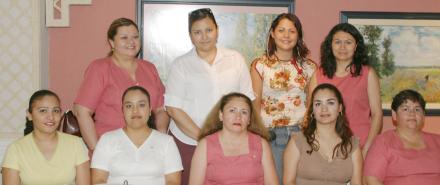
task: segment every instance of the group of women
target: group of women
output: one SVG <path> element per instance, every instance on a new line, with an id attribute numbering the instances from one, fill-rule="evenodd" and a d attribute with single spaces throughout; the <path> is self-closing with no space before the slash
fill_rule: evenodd
<path id="1" fill-rule="evenodd" d="M 273 21 L 269 31 L 266 53 L 253 61 L 249 70 L 243 58 L 238 52 L 216 46 L 218 35 L 218 26 L 212 12 L 208 7 L 189 12 L 189 35 L 195 48 L 174 61 L 165 87 L 153 64 L 137 58 L 140 48 L 139 30 L 134 22 L 125 18 L 114 20 L 106 35 L 112 50 L 107 57 L 92 62 L 86 70 L 83 82 L 74 103 L 74 110 L 79 122 L 85 146 L 81 143 L 81 139 L 57 131 L 61 114 L 60 101 L 56 94 L 47 90 L 36 91 L 31 97 L 26 117 L 33 122 L 34 130 L 8 148 L 2 167 L 4 185 L 30 184 L 159 184 L 173 185 L 226 184 L 258 185 L 285 184 L 311 185 L 318 184 L 386 184 L 440 184 L 440 136 L 422 132 L 425 109 L 425 102 L 419 93 L 411 90 L 401 91 L 392 101 L 392 117 L 396 124 L 396 129 L 378 136 L 382 127 L 382 113 L 378 78 L 373 68 L 369 66 L 367 53 L 363 38 L 355 27 L 347 23 L 338 24 L 328 34 L 321 46 L 321 59 L 319 68 L 308 57 L 309 51 L 303 40 L 301 21 L 293 14 L 282 13 Z M 92 154 L 91 164 L 86 152 Z M 169 133 L 167 131 L 170 118 Z"/>

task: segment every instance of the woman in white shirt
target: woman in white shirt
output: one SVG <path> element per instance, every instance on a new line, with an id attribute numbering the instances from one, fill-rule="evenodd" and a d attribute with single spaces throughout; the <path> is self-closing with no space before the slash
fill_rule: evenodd
<path id="1" fill-rule="evenodd" d="M 182 158 L 184 170 L 182 176 L 182 184 L 187 185 L 189 176 L 190 166 L 191 160 L 202 124 L 208 113 L 219 99 L 225 94 L 232 92 L 240 92 L 248 96 L 249 98 L 254 99 L 249 71 L 242 55 L 235 51 L 217 47 L 218 29 L 213 13 L 209 8 L 205 8 L 192 11 L 189 15 L 189 34 L 194 48 L 184 55 L 177 58 L 172 65 L 166 85 L 165 104 L 168 113 L 172 118 L 170 129 L 172 135 L 174 136 Z"/>
<path id="2" fill-rule="evenodd" d="M 176 145 L 172 137 L 152 129 L 147 126 L 147 121 L 152 121 L 151 117 L 150 98 L 149 94 L 143 87 L 137 86 L 132 86 L 125 91 L 123 95 L 122 106 L 126 127 L 108 132 L 102 135 L 93 154 L 92 162 L 91 166 L 92 170 L 92 184 L 107 183 L 123 184 L 126 180 L 129 184 L 138 185 L 152 184 L 157 185 L 180 185 L 182 165 L 179 153 Z"/>

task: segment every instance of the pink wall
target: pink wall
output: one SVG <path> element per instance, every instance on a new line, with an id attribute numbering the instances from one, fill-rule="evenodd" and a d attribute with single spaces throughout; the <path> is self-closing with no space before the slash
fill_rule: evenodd
<path id="1" fill-rule="evenodd" d="M 94 59 L 105 56 L 109 49 L 106 40 L 106 30 L 113 19 L 120 17 L 125 17 L 134 19 L 136 15 L 136 0 L 92 0 L 92 5 L 88 6 L 72 6 L 70 9 L 70 15 L 71 27 L 67 28 L 49 28 L 49 62 L 50 78 L 49 87 L 60 94 L 65 108 L 70 108 L 75 97 L 77 91 L 82 80 L 83 73 L 89 63 Z M 295 13 L 301 18 L 305 32 L 305 40 L 312 52 L 312 59 L 318 62 L 319 54 L 319 45 L 330 29 L 339 22 L 340 11 L 377 11 L 400 12 L 440 12 L 440 1 L 436 0 L 364 0 L 334 0 L 330 1 L 316 0 L 295 0 Z M 434 117 L 427 117 L 426 122 L 425 131 L 440 133 L 440 116 Z M 384 117 L 385 123 L 384 129 L 392 128 L 390 117 Z"/>
<path id="2" fill-rule="evenodd" d="M 134 20 L 136 16 L 136 0 L 92 0 L 92 5 L 78 6 L 70 6 L 70 27 L 66 28 L 49 28 L 49 69 L 50 73 L 49 78 L 49 88 L 58 93 L 62 97 L 63 108 L 71 108 L 78 89 L 82 80 L 85 69 L 92 60 L 106 56 L 109 50 L 106 37 L 108 27 L 114 19 L 121 17 L 126 17 Z"/>

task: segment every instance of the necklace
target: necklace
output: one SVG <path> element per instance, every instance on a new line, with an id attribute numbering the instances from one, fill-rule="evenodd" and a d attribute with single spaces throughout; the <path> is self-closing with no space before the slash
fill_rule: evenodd
<path id="1" fill-rule="evenodd" d="M 281 62 L 287 62 L 291 61 L 290 62 L 295 68 L 298 74 L 302 76 L 303 72 L 303 69 L 299 67 L 295 58 L 293 58 L 289 60 L 283 60 L 279 58 L 276 54 L 274 54 L 277 60 Z"/>

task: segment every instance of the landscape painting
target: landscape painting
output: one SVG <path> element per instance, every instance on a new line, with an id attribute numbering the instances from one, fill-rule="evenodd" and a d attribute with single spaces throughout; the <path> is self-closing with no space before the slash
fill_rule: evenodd
<path id="1" fill-rule="evenodd" d="M 403 89 L 412 89 L 421 93 L 427 102 L 428 114 L 430 115 L 439 113 L 440 105 L 440 20 L 419 19 L 415 16 L 409 16 L 412 18 L 404 19 L 405 15 L 397 16 L 399 14 L 386 14 L 383 18 L 369 17 L 367 13 L 363 13 L 365 18 L 353 18 L 349 16 L 347 21 L 357 27 L 363 35 L 369 52 L 370 63 L 375 69 L 380 78 L 381 94 L 381 99 L 383 104 L 383 108 L 389 110 L 393 96 Z"/>

